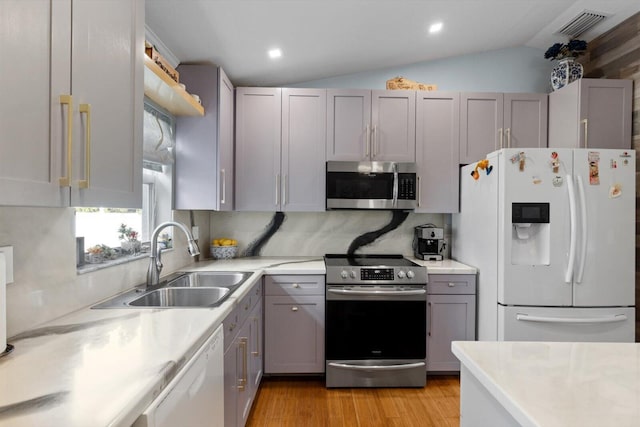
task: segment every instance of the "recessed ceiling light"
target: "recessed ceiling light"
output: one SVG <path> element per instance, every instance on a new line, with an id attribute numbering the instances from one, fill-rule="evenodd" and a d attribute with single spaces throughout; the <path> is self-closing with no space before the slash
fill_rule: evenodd
<path id="1" fill-rule="evenodd" d="M 278 58 L 282 56 L 282 52 L 281 50 L 276 48 L 277 49 L 272 49 L 268 51 L 268 53 L 269 57 L 273 59 Z"/>
<path id="2" fill-rule="evenodd" d="M 436 22 L 429 27 L 429 33 L 434 34 L 432 33 L 436 33 L 442 30 L 443 24 L 442 22 Z"/>

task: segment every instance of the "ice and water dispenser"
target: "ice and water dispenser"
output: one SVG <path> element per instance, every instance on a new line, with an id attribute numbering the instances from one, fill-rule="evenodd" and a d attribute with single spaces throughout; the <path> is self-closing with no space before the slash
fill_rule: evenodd
<path id="1" fill-rule="evenodd" d="M 550 265 L 550 240 L 549 203 L 512 203 L 512 230 L 511 253 L 511 264 L 516 265 Z"/>

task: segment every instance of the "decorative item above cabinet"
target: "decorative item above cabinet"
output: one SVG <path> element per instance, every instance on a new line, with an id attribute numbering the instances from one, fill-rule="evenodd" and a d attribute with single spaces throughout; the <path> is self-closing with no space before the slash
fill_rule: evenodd
<path id="1" fill-rule="evenodd" d="M 152 60 L 145 54 L 144 59 L 145 68 L 144 73 L 144 92 L 146 96 L 176 116 L 204 116 L 204 109 L 200 103 L 193 95 L 188 93 L 185 88 L 175 81 Z"/>

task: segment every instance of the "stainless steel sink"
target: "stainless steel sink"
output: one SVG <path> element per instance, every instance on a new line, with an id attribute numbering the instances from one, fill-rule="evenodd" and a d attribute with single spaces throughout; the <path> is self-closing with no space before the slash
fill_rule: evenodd
<path id="1" fill-rule="evenodd" d="M 180 272 L 172 274 L 163 281 L 159 285 L 149 289 L 142 285 L 107 300 L 92 307 L 96 309 L 109 308 L 192 308 L 215 307 L 220 305 L 251 276 L 252 272 L 238 272 L 204 271 L 202 272 Z"/>
<path id="2" fill-rule="evenodd" d="M 162 288 L 151 291 L 134 300 L 129 303 L 130 306 L 141 307 L 212 307 L 224 300 L 231 292 L 230 288 L 226 287 L 176 288 Z"/>
<path id="3" fill-rule="evenodd" d="M 213 286 L 218 287 L 222 286 L 223 287 L 236 286 L 244 282 L 252 273 L 248 272 L 226 272 L 207 271 L 203 272 L 196 272 L 186 273 L 174 279 L 167 281 L 167 287 L 209 287 Z"/>

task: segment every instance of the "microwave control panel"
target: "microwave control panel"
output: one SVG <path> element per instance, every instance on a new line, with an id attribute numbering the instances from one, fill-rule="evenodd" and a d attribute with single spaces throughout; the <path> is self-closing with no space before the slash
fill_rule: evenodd
<path id="1" fill-rule="evenodd" d="M 410 173 L 399 173 L 398 176 L 398 199 L 403 200 L 416 200 L 416 187 L 415 183 L 416 179 L 416 174 Z"/>

